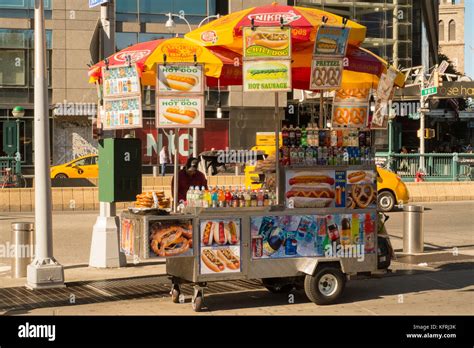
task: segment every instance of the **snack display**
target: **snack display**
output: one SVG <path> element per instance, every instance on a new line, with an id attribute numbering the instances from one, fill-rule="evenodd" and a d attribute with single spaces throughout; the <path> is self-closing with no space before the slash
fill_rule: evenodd
<path id="1" fill-rule="evenodd" d="M 296 208 L 319 208 L 328 207 L 334 203 L 335 196 L 334 183 L 334 172 L 329 171 L 318 173 L 319 172 L 288 171 L 286 198 L 289 206 Z"/>
<path id="2" fill-rule="evenodd" d="M 192 255 L 193 243 L 192 220 L 177 220 L 173 221 L 167 220 L 162 222 L 158 221 L 150 223 L 150 250 L 155 256 L 162 257 L 184 256 L 188 256 Z"/>
<path id="3" fill-rule="evenodd" d="M 148 191 L 136 196 L 137 200 L 133 203 L 135 208 L 153 208 L 166 209 L 170 208 L 170 199 L 165 197 L 164 191 Z"/>

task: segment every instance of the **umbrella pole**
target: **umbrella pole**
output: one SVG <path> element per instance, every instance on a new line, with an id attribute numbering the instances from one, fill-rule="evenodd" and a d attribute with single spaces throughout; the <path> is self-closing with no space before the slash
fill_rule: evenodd
<path id="1" fill-rule="evenodd" d="M 323 117 L 324 109 L 324 99 L 323 90 L 320 90 L 320 99 L 319 122 L 319 129 L 323 129 L 324 127 Z"/>
<path id="2" fill-rule="evenodd" d="M 174 191 L 173 200 L 173 212 L 177 213 L 177 208 L 178 204 L 177 199 L 178 201 L 178 141 L 179 129 L 177 128 L 175 129 L 174 140 L 174 147 L 175 151 L 174 156 L 174 180 L 173 193 Z"/>
<path id="3" fill-rule="evenodd" d="M 281 204 L 280 203 L 280 154 L 279 150 L 280 146 L 279 142 L 279 138 L 281 123 L 279 115 L 279 96 L 278 92 L 275 92 L 275 112 L 274 116 L 275 124 L 275 142 L 276 150 L 275 154 L 276 172 L 275 174 L 276 178 L 276 193 L 277 205 Z"/>

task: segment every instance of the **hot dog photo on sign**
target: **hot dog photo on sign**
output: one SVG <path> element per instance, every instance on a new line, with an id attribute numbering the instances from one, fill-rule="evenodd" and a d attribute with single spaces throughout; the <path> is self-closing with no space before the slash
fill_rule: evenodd
<path id="1" fill-rule="evenodd" d="M 203 70 L 201 65 L 158 65 L 158 89 L 159 93 L 177 93 L 181 92 L 188 93 L 203 93 Z"/>
<path id="2" fill-rule="evenodd" d="M 257 28 L 244 28 L 244 56 L 247 58 L 266 58 L 270 57 L 287 58 L 291 58 L 290 41 L 291 34 L 290 32 L 290 28 L 270 27 L 259 27 Z"/>
<path id="3" fill-rule="evenodd" d="M 287 206 L 291 208 L 317 208 L 334 207 L 336 195 L 335 194 L 335 171 L 288 171 L 286 182 L 286 191 L 285 195 L 287 202 Z"/>
<path id="4" fill-rule="evenodd" d="M 377 199 L 376 176 L 374 171 L 360 170 L 347 170 L 346 201 L 346 208 L 355 209 L 375 208 Z"/>
<path id="5" fill-rule="evenodd" d="M 182 97 L 173 97 L 159 96 L 157 99 L 157 121 L 158 127 L 167 128 L 202 128 L 204 125 L 204 119 L 203 112 L 204 102 L 203 97 L 184 96 Z"/>
<path id="6" fill-rule="evenodd" d="M 201 274 L 229 273 L 240 272 L 241 267 L 240 252 L 240 220 L 220 219 L 214 219 L 212 220 L 201 220 L 200 225 L 200 270 Z"/>

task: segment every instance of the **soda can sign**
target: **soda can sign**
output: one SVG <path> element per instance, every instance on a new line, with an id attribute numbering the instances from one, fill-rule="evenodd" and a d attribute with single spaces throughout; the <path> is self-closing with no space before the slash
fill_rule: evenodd
<path id="1" fill-rule="evenodd" d="M 263 255 L 263 237 L 261 236 L 253 236 L 252 239 L 252 246 L 253 258 L 261 258 Z"/>

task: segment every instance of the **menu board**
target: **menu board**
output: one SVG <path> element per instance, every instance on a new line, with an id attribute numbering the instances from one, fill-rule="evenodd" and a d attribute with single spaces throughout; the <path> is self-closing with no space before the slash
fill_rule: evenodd
<path id="1" fill-rule="evenodd" d="M 174 95 L 172 96 L 158 96 L 156 103 L 157 108 L 156 113 L 157 127 L 162 128 L 204 128 L 204 97 L 200 96 L 182 96 Z"/>
<path id="2" fill-rule="evenodd" d="M 282 59 L 291 59 L 291 29 L 288 27 L 280 28 L 282 27 L 255 27 L 257 28 L 243 27 L 244 58 L 249 59 L 275 58 Z"/>
<path id="3" fill-rule="evenodd" d="M 310 86 L 310 90 L 332 89 L 339 88 L 341 85 L 343 69 L 343 62 L 342 58 L 334 57 L 329 57 L 325 58 L 313 58 L 311 67 Z"/>
<path id="4" fill-rule="evenodd" d="M 375 213 L 369 214 L 356 214 L 308 215 L 273 216 L 251 217 L 252 259 L 308 257 L 336 257 L 355 258 L 363 262 L 365 254 L 375 253 Z"/>
<path id="5" fill-rule="evenodd" d="M 332 127 L 335 128 L 341 127 L 356 128 L 361 128 L 366 127 L 367 123 L 368 114 L 369 108 L 367 104 L 349 104 L 337 103 L 333 105 L 332 112 Z"/>
<path id="6" fill-rule="evenodd" d="M 200 220 L 200 274 L 213 274 L 236 273 L 241 272 L 241 232 L 240 219 L 214 219 L 210 220 Z"/>
<path id="7" fill-rule="evenodd" d="M 141 93 L 140 78 L 136 64 L 132 64 L 131 66 L 126 65 L 122 66 L 109 66 L 109 68 L 104 67 L 102 68 L 103 84 L 104 85 L 103 92 L 104 98 L 125 97 L 138 95 Z"/>
<path id="8" fill-rule="evenodd" d="M 204 88 L 205 82 L 203 70 L 203 66 L 199 64 L 199 65 L 168 64 L 166 65 L 158 65 L 157 68 L 158 73 L 157 76 L 157 89 L 160 94 L 174 94 L 184 92 L 188 94 L 195 93 L 201 94 L 204 93 Z"/>
<path id="9" fill-rule="evenodd" d="M 265 92 L 272 91 L 276 92 L 283 91 L 291 91 L 291 61 L 287 60 L 260 60 L 256 61 L 243 61 L 244 92 L 251 92 L 258 91 Z"/>
<path id="10" fill-rule="evenodd" d="M 308 171 L 303 169 L 301 170 L 286 170 L 286 194 L 287 206 L 290 208 L 320 208 L 335 207 L 335 170 Z"/>
<path id="11" fill-rule="evenodd" d="M 313 55 L 322 56 L 337 56 L 344 57 L 346 53 L 347 45 L 349 34 L 350 28 L 335 27 L 329 26 L 320 26 L 318 30 L 313 51 Z"/>
<path id="12" fill-rule="evenodd" d="M 193 256 L 193 228 L 192 219 L 177 219 L 175 220 L 167 220 L 151 221 L 149 222 L 148 251 L 150 258 L 164 257 L 168 258 L 173 257 Z"/>
<path id="13" fill-rule="evenodd" d="M 141 96 L 136 96 L 134 97 L 129 97 L 117 99 L 104 99 L 104 103 L 101 122 L 104 130 L 117 129 L 138 128 L 142 128 L 142 119 Z"/>

